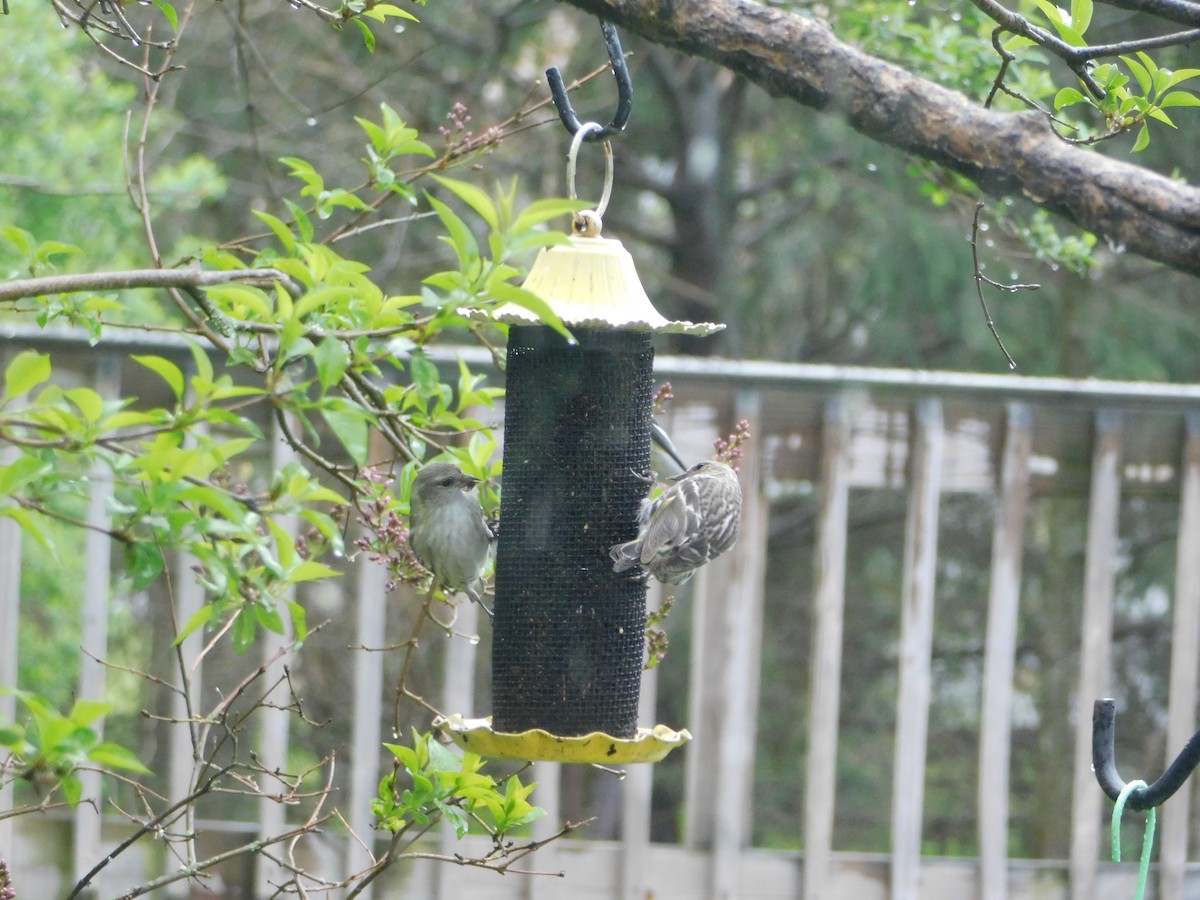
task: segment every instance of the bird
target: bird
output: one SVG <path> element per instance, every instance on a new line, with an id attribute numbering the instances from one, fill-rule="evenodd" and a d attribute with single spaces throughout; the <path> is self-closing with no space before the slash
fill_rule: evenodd
<path id="1" fill-rule="evenodd" d="M 639 564 L 652 576 L 664 583 L 678 585 L 686 583 L 700 566 L 730 549 L 736 541 L 740 520 L 742 494 L 736 473 L 730 465 L 714 460 L 707 460 L 668 480 L 669 486 L 657 497 L 644 499 L 639 514 L 639 533 L 636 539 L 612 546 L 609 554 L 614 563 L 613 572 L 621 573 Z"/>
<path id="2" fill-rule="evenodd" d="M 491 618 L 493 614 L 482 601 L 485 582 L 484 574 L 495 542 L 495 534 L 485 517 L 479 499 L 472 491 L 481 479 L 465 474 L 458 466 L 448 463 L 432 463 L 423 467 L 414 479 L 410 494 L 410 546 L 419 562 L 435 575 L 442 588 L 452 592 L 463 592 Z"/>

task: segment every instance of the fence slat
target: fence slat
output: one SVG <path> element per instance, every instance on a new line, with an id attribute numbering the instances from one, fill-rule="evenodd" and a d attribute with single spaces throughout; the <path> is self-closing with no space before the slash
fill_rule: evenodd
<path id="1" fill-rule="evenodd" d="M 716 562 L 700 569 L 691 581 L 691 596 L 682 599 L 692 605 L 691 644 L 688 685 L 688 715 L 686 725 L 693 738 L 684 750 L 684 810 L 683 844 L 691 850 L 711 848 L 714 828 L 713 805 L 711 800 L 712 774 L 717 769 L 717 736 L 722 723 L 721 696 L 717 675 L 721 670 L 723 616 L 720 609 L 723 598 L 706 589 Z M 679 599 L 687 589 L 667 589 Z"/>
<path id="2" fill-rule="evenodd" d="M 647 865 L 650 837 L 653 765 L 648 764 L 629 766 L 621 786 L 622 796 L 621 853 L 620 864 L 620 900 L 642 900 L 652 893 Z M 653 668 L 643 672 L 639 702 L 639 724 L 643 727 L 652 727 L 656 722 L 658 668 Z M 664 593 L 662 585 L 652 579 L 649 584 L 647 600 L 649 609 L 660 609 Z"/>
<path id="3" fill-rule="evenodd" d="M 202 671 L 197 659 L 203 645 L 203 630 L 199 628 L 182 641 L 173 660 L 171 681 L 176 690 L 171 699 L 171 716 L 179 723 L 202 713 L 198 707 L 201 697 Z M 194 742 L 198 727 L 195 723 L 173 724 L 168 733 L 168 779 L 171 799 L 187 796 L 191 791 L 195 773 Z M 204 603 L 204 591 L 191 570 L 192 558 L 189 554 L 178 553 L 171 577 L 171 590 L 176 628 L 180 631 Z M 179 858 L 176 844 L 163 855 L 161 875 L 196 862 L 194 843 L 189 839 L 183 843 L 183 857 Z M 166 890 L 166 897 L 173 898 L 190 897 L 192 885 L 186 880 L 170 884 Z M 183 825 L 174 829 L 189 835 L 195 834 L 195 809 L 190 804 L 183 812 Z M 188 671 L 186 690 L 178 664 L 180 658 Z"/>
<path id="4" fill-rule="evenodd" d="M 546 810 L 546 815 L 535 821 L 531 827 L 533 840 L 544 841 L 552 837 L 561 827 L 561 785 L 562 763 L 539 761 L 533 764 L 531 777 L 522 779 L 523 783 L 537 782 L 536 801 L 538 806 Z M 557 896 L 561 886 L 557 878 L 529 877 L 523 880 L 521 895 L 525 900 L 552 900 Z M 559 861 L 559 849 L 556 842 L 552 842 L 530 855 L 528 869 L 540 872 L 559 872 L 564 869 Z"/>
<path id="5" fill-rule="evenodd" d="M 1186 435 L 1181 467 L 1180 506 L 1176 558 L 1175 589 L 1167 730 L 1167 764 L 1193 735 L 1196 726 L 1197 679 L 1200 669 L 1196 649 L 1200 644 L 1200 528 L 1200 414 L 1193 413 L 1186 416 Z M 1183 900 L 1191 800 L 1191 785 L 1186 785 L 1162 809 L 1163 830 L 1160 857 L 1160 900 Z"/>
<path id="6" fill-rule="evenodd" d="M 931 684 L 931 662 L 940 488 L 943 447 L 943 419 L 941 402 L 931 397 L 918 401 L 914 414 L 915 425 L 909 469 L 909 495 L 905 534 L 899 677 L 892 805 L 892 900 L 918 900 L 925 759 Z"/>
<path id="7" fill-rule="evenodd" d="M 355 566 L 357 615 L 355 640 L 362 649 L 354 654 L 353 687 L 353 721 L 350 751 L 349 801 L 348 814 L 353 833 L 347 837 L 346 860 L 349 871 L 358 871 L 371 864 L 375 832 L 372 826 L 371 803 L 377 793 L 380 776 L 379 765 L 383 671 L 386 654 L 379 649 L 384 645 L 387 572 L 382 565 L 370 559 L 369 553 L 361 552 Z M 369 884 L 360 895 L 366 900 L 373 896 L 373 886 Z"/>
<path id="8" fill-rule="evenodd" d="M 21 560 L 21 527 L 12 517 L 0 517 L 0 687 L 17 688 Z M 13 843 L 13 823 L 11 818 L 4 818 L 2 814 L 12 807 L 13 789 L 0 790 L 0 857 L 12 864 L 18 862 L 11 858 Z M 0 722 L 13 721 L 16 715 L 16 698 L 11 694 L 0 694 Z M 14 444 L 0 445 L 0 465 L 10 465 L 19 455 Z M 8 360 L 7 354 L 0 354 L 0 368 L 6 368 Z"/>
<path id="9" fill-rule="evenodd" d="M 752 440 L 739 464 L 743 501 L 737 553 L 731 553 L 709 565 L 716 575 L 705 583 L 715 591 L 717 618 L 722 624 L 725 651 L 719 667 L 722 717 L 717 737 L 717 770 L 711 774 L 713 781 L 712 801 L 714 821 L 712 895 L 717 900 L 740 897 L 740 857 L 749 842 L 761 659 L 763 604 L 769 503 L 761 490 L 763 440 Z M 762 434 L 759 425 L 761 399 L 757 391 L 740 391 L 735 402 L 735 419 L 748 421 L 750 434 Z"/>
<path id="10" fill-rule="evenodd" d="M 171 652 L 170 682 L 174 688 L 170 701 L 170 715 L 176 722 L 167 731 L 168 753 L 167 757 L 169 798 L 189 796 L 198 768 L 195 743 L 199 733 L 199 724 L 188 719 L 203 714 L 198 707 L 202 696 L 202 666 L 199 658 L 204 642 L 204 629 L 196 629 Z M 205 592 L 192 569 L 196 559 L 186 552 L 176 552 L 169 562 L 169 601 L 172 606 L 172 620 L 176 633 L 182 630 L 204 604 Z M 184 866 L 193 867 L 197 860 L 196 845 L 192 836 L 196 833 L 195 804 L 188 804 L 171 830 L 188 836 L 178 843 L 166 841 L 159 874 L 165 875 Z M 181 880 L 166 886 L 165 895 L 172 900 L 191 897 L 193 885 L 189 880 Z M 197 438 L 203 440 L 208 434 L 208 428 L 202 423 L 197 428 Z M 195 366 L 186 366 L 185 371 L 189 381 Z M 180 669 L 181 661 L 187 678 Z"/>
<path id="11" fill-rule="evenodd" d="M 980 900 L 1005 900 L 1008 896 L 1008 827 L 1012 706 L 1025 514 L 1027 504 L 1032 433 L 1032 411 L 1023 404 L 1009 404 L 1007 411 L 1007 424 L 997 510 L 994 524 L 980 722 L 979 780 L 977 817 L 980 854 Z"/>
<path id="12" fill-rule="evenodd" d="M 106 531 L 110 525 L 109 500 L 114 492 L 111 471 L 103 463 L 97 462 L 92 467 L 84 550 L 85 578 L 83 588 L 82 629 L 78 700 L 104 701 L 106 668 L 100 661 L 107 658 L 108 618 L 112 540 Z M 79 772 L 83 798 L 94 798 L 95 805 L 83 801 L 75 808 L 72 848 L 72 871 L 75 882 L 85 876 L 101 856 L 101 779 L 98 771 Z M 97 360 L 93 384 L 96 391 L 108 402 L 119 396 L 120 380 L 119 362 L 113 357 L 104 354 Z"/>
<path id="13" fill-rule="evenodd" d="M 1109 681 L 1111 650 L 1115 560 L 1117 555 L 1121 478 L 1120 472 L 1122 439 L 1120 414 L 1109 409 L 1096 412 L 1084 581 L 1084 605 L 1081 632 L 1080 671 L 1079 686 L 1075 700 L 1076 731 L 1072 804 L 1072 830 L 1070 854 L 1070 888 L 1072 900 L 1095 900 L 1100 838 L 1102 793 L 1096 784 L 1091 765 L 1091 710 L 1094 699 L 1105 695 Z"/>
<path id="14" fill-rule="evenodd" d="M 843 396 L 835 396 L 826 401 L 821 436 L 820 495 L 814 567 L 813 633 L 810 706 L 806 770 L 804 844 L 804 900 L 822 900 L 827 893 L 830 874 L 835 805 L 844 606 L 850 459 L 847 454 L 851 427 L 849 405 Z"/>
<path id="15" fill-rule="evenodd" d="M 448 639 L 445 651 L 443 674 L 443 695 L 442 710 L 447 714 L 475 715 L 475 679 L 477 659 L 477 645 L 469 640 L 467 636 L 476 635 L 480 624 L 479 606 L 460 594 L 458 601 L 455 630 L 458 634 Z M 454 884 L 456 873 L 453 866 L 439 866 L 436 871 L 437 897 L 441 900 L 456 900 L 461 890 L 461 885 Z M 447 818 L 442 824 L 439 837 L 440 852 L 448 857 L 459 851 L 459 840 L 453 823 Z M 373 774 L 373 784 L 378 782 L 378 774 Z M 374 754 L 378 754 L 377 735 Z"/>
<path id="16" fill-rule="evenodd" d="M 292 700 L 281 683 L 263 697 L 266 704 L 257 711 L 258 723 L 259 764 L 268 772 L 288 772 L 289 731 L 291 714 L 287 708 Z M 280 793 L 280 785 L 261 774 L 256 780 L 264 794 L 258 802 L 258 827 L 261 838 L 278 834 L 286 829 L 286 806 L 268 796 Z M 265 664 L 292 641 L 291 617 L 281 608 L 285 626 L 283 635 L 266 629 L 261 630 L 261 660 Z M 273 417 L 271 433 L 271 471 L 279 471 L 296 458 L 296 454 L 285 440 L 278 422 Z M 276 893 L 270 877 L 278 878 L 278 868 L 266 855 L 257 854 L 255 864 L 255 883 L 257 896 L 268 897 Z M 266 685 L 272 684 L 285 665 L 291 665 L 293 654 L 287 653 L 271 665 L 264 676 Z M 286 533 L 295 536 L 297 523 L 295 516 L 278 516 L 275 521 Z M 280 600 L 291 599 L 294 593 L 290 588 Z"/>

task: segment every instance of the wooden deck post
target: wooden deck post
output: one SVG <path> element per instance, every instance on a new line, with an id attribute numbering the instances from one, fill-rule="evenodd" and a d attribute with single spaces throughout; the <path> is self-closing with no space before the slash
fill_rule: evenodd
<path id="1" fill-rule="evenodd" d="M 1179 511 L 1169 689 L 1166 760 L 1167 765 L 1192 736 L 1196 727 L 1197 678 L 1200 671 L 1197 649 L 1200 645 L 1200 414 L 1191 413 L 1186 416 L 1185 441 L 1181 464 Z M 1160 900 L 1183 900 L 1191 807 L 1191 784 L 1184 787 L 1162 807 L 1162 830 Z"/>
<path id="2" fill-rule="evenodd" d="M 831 870 L 832 834 L 834 824 L 844 608 L 850 460 L 848 454 L 851 429 L 849 403 L 838 394 L 825 402 L 821 441 L 820 496 L 814 564 L 813 640 L 806 770 L 803 879 L 805 900 L 821 900 L 826 896 Z"/>
<path id="3" fill-rule="evenodd" d="M 1096 892 L 1103 794 L 1096 783 L 1091 764 L 1091 709 L 1094 700 L 1105 695 L 1108 689 L 1111 651 L 1115 564 L 1117 553 L 1121 479 L 1122 435 L 1120 414 L 1109 409 L 1096 412 L 1084 581 L 1084 605 L 1081 632 L 1080 675 L 1075 704 L 1075 747 L 1074 751 L 1070 862 L 1070 890 L 1072 900 L 1095 900 Z"/>
<path id="4" fill-rule="evenodd" d="M 196 630 L 179 645 L 175 659 L 181 661 L 188 671 L 186 686 L 177 662 L 172 668 L 171 682 L 177 691 L 171 698 L 171 716 L 175 720 L 168 733 L 168 766 L 169 796 L 173 801 L 186 796 L 191 792 L 196 771 L 195 744 L 199 724 L 188 719 L 203 714 L 198 707 L 201 699 L 202 672 L 198 660 L 203 644 L 203 630 Z M 180 631 L 204 603 L 204 591 L 190 569 L 192 556 L 180 552 L 175 558 L 171 580 L 175 625 Z M 196 862 L 195 843 L 189 838 L 181 845 L 175 845 L 163 855 L 162 874 Z M 195 833 L 195 805 L 188 805 L 182 812 L 183 824 L 172 829 L 190 836 Z M 166 896 L 170 898 L 191 897 L 192 884 L 188 879 L 168 885 Z"/>
<path id="5" fill-rule="evenodd" d="M 374 861 L 373 854 L 375 833 L 371 804 L 377 793 L 380 776 L 381 731 L 384 663 L 387 655 L 381 651 L 386 632 L 387 570 L 364 552 L 359 554 L 355 567 L 356 584 L 355 601 L 357 614 L 353 679 L 353 716 L 350 752 L 349 799 L 348 815 L 353 834 L 348 835 L 345 858 L 349 871 L 360 871 Z M 360 895 L 366 900 L 373 896 L 373 885 L 368 885 Z"/>
<path id="6" fill-rule="evenodd" d="M 17 688 L 18 664 L 21 558 L 21 526 L 12 517 L 0 517 L 0 687 Z M 13 846 L 13 820 L 2 815 L 12 807 L 13 790 L 9 787 L 0 791 L 0 855 L 10 864 L 15 863 L 11 857 Z M 11 694 L 0 694 L 0 722 L 13 722 L 16 717 L 16 698 Z M 2 445 L 0 449 L 0 465 L 10 465 L 19 455 L 12 445 Z M 8 354 L 0 354 L 0 369 L 6 369 L 10 358 Z"/>
<path id="7" fill-rule="evenodd" d="M 993 537 L 980 721 L 979 777 L 977 818 L 980 859 L 980 900 L 1005 900 L 1008 896 L 1008 827 L 1012 707 L 1025 514 L 1028 494 L 1029 465 L 1032 443 L 1032 411 L 1024 404 L 1009 404 Z"/>
<path id="8" fill-rule="evenodd" d="M 82 589 L 83 608 L 78 700 L 103 701 L 105 692 L 106 668 L 101 661 L 107 658 L 108 625 L 112 539 L 106 531 L 111 523 L 108 508 L 114 489 L 111 472 L 105 464 L 96 461 L 90 473 L 90 492 L 86 518 L 87 526 L 84 550 L 86 579 Z M 104 806 L 101 795 L 102 785 L 99 771 L 81 771 L 82 798 L 95 800 L 95 805 L 82 801 L 73 812 L 74 829 L 72 845 L 72 879 L 77 882 L 101 859 L 101 825 Z M 119 397 L 120 367 L 114 356 L 101 355 L 95 365 L 94 388 L 106 402 Z"/>
<path id="9" fill-rule="evenodd" d="M 718 587 L 715 598 L 725 642 L 723 665 L 719 668 L 723 715 L 717 741 L 717 770 L 710 774 L 714 780 L 712 798 L 716 820 L 713 827 L 711 896 L 716 900 L 739 897 L 740 853 L 749 844 L 761 658 L 768 505 L 760 484 L 763 476 L 763 440 L 752 440 L 739 464 L 743 501 L 739 539 L 733 550 L 708 566 L 716 576 L 705 583 L 711 588 Z M 761 399 L 757 391 L 744 389 L 737 394 L 733 419 L 748 421 L 751 435 L 759 435 Z"/>
<path id="10" fill-rule="evenodd" d="M 291 714 L 287 708 L 290 702 L 285 685 L 277 685 L 263 700 L 274 705 L 258 709 L 258 761 L 267 772 L 288 772 L 289 732 Z M 280 792 L 280 786 L 272 783 L 268 777 L 260 775 L 257 780 L 263 795 L 258 802 L 258 833 L 262 838 L 279 834 L 286 829 L 286 806 L 269 796 Z M 265 663 L 274 658 L 279 651 L 289 645 L 292 639 L 290 617 L 281 609 L 285 625 L 283 635 L 264 629 L 261 635 L 261 660 Z M 270 879 L 279 877 L 275 864 L 262 853 L 255 857 L 255 896 L 268 897 L 277 893 Z M 271 467 L 277 472 L 295 458 L 295 453 L 286 442 L 278 422 L 272 418 L 271 441 Z M 292 663 L 293 654 L 289 652 L 273 663 L 264 676 L 266 685 L 271 685 L 284 668 Z M 278 516 L 275 522 L 293 536 L 296 530 L 295 516 Z M 290 588 L 285 597 L 290 598 L 293 592 Z"/>
<path id="11" fill-rule="evenodd" d="M 532 796 L 538 806 L 546 810 L 546 814 L 531 825 L 532 839 L 539 841 L 549 840 L 561 827 L 561 783 L 562 763 L 539 761 L 533 763 L 531 776 L 522 778 L 522 783 L 527 784 L 531 781 L 536 782 L 536 790 Z M 556 879 L 541 877 L 530 877 L 523 879 L 519 895 L 525 900 L 554 900 L 561 888 Z M 551 842 L 537 851 L 529 857 L 530 868 L 542 872 L 552 872 L 561 871 L 557 842 Z"/>
<path id="12" fill-rule="evenodd" d="M 909 468 L 909 498 L 905 533 L 899 673 L 892 806 L 892 853 L 891 900 L 919 900 L 919 884 L 924 780 L 929 707 L 931 694 L 931 664 L 940 489 L 943 447 L 943 419 L 941 401 L 933 397 L 917 401 L 914 418 L 915 424 Z"/>
<path id="13" fill-rule="evenodd" d="M 622 786 L 622 812 L 620 866 L 620 900 L 643 900 L 652 893 L 649 876 L 648 861 L 650 839 L 653 764 L 629 765 Z M 656 723 L 658 668 L 643 671 L 639 708 L 639 726 L 649 727 Z M 664 594 L 663 585 L 652 579 L 648 586 L 647 605 L 650 610 L 660 609 Z"/>

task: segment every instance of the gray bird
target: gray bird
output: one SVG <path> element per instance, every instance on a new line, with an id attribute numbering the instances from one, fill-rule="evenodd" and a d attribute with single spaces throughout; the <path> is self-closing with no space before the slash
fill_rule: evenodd
<path id="1" fill-rule="evenodd" d="M 434 574 L 443 588 L 452 592 L 463 591 L 491 617 L 492 613 L 482 602 L 485 581 L 484 574 L 496 537 L 485 518 L 478 497 L 472 492 L 479 480 L 450 463 L 433 463 L 423 467 L 416 476 L 410 492 L 410 544 L 414 553 L 423 566 Z"/>
<path id="2" fill-rule="evenodd" d="M 658 498 L 644 500 L 639 515 L 639 534 L 635 540 L 613 546 L 610 550 L 614 572 L 623 572 L 640 563 L 654 577 L 667 584 L 682 585 L 690 579 L 697 568 L 731 548 L 736 540 L 740 519 L 742 492 L 735 472 L 729 465 L 715 461 L 704 461 L 668 481 L 670 485 Z"/>

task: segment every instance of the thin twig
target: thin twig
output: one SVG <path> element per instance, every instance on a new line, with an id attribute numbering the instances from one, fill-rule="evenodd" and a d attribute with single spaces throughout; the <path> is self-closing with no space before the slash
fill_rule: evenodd
<path id="1" fill-rule="evenodd" d="M 980 214 L 985 205 L 981 199 L 976 205 L 972 225 L 970 240 L 976 287 L 979 301 L 989 330 L 1006 359 L 1011 370 L 1017 369 L 1017 363 L 1008 351 L 1000 337 L 987 305 L 983 290 L 984 283 L 1006 292 L 1014 292 L 1022 290 L 1035 290 L 1040 288 L 1040 284 L 1007 284 L 995 281 L 983 274 L 978 253 L 978 238 Z"/>

